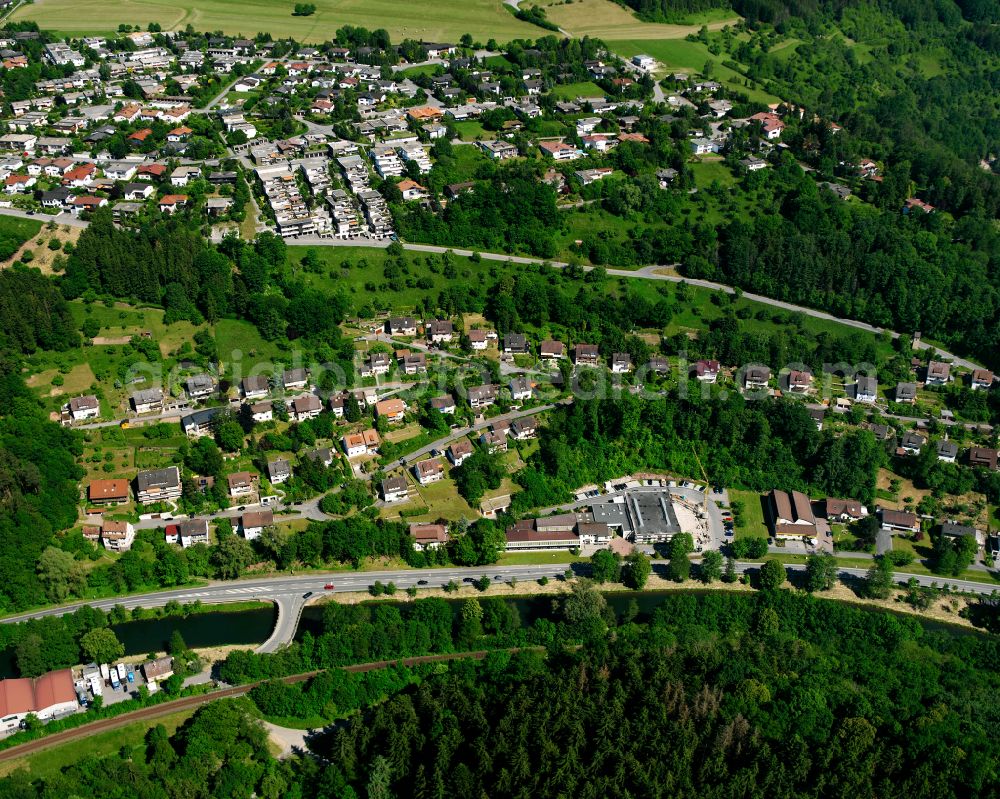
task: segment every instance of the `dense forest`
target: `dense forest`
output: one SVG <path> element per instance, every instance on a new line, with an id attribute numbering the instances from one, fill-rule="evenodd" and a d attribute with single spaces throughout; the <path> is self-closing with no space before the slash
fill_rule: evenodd
<path id="1" fill-rule="evenodd" d="M 656 469 L 678 474 L 698 474 L 698 456 L 713 483 L 764 491 L 774 488 L 822 491 L 831 496 L 850 496 L 869 503 L 874 499 L 876 472 L 887 456 L 869 431 L 857 430 L 839 437 L 819 432 L 804 405 L 774 400 L 748 402 L 736 393 L 726 399 L 676 398 L 643 399 L 627 394 L 619 398 L 580 400 L 552 412 L 538 452 L 515 477 L 525 490 L 514 499 L 520 509 L 552 505 L 567 501 L 572 488 L 640 470 Z"/>
<path id="2" fill-rule="evenodd" d="M 171 737 L 159 726 L 110 756 L 84 758 L 57 774 L 34 780 L 23 770 L 0 782 L 0 797 L 14 799 L 60 795 L 135 797 L 287 797 L 291 799 L 375 799 L 435 796 L 547 797 L 693 797 L 912 796 L 918 799 L 992 796 L 999 780 L 996 706 L 998 643 L 994 637 L 930 631 L 914 619 L 786 592 L 672 594 L 647 614 L 632 606 L 615 615 L 602 595 L 584 585 L 555 601 L 551 617 L 535 621 L 533 628 L 551 630 L 548 649 L 491 652 L 484 660 L 362 674 L 331 670 L 294 686 L 270 680 L 252 689 L 248 700 L 218 701 L 197 712 Z M 470 644 L 491 647 L 500 641 L 475 624 L 493 624 L 484 606 L 477 611 L 469 599 L 454 617 L 448 607 L 409 614 L 414 634 L 445 641 L 453 627 L 464 629 Z M 340 719 L 308 742 L 317 756 L 274 759 L 254 715 L 322 727 L 322 719 Z M 385 607 L 373 616 L 336 617 L 342 639 L 393 640 L 396 617 Z"/>

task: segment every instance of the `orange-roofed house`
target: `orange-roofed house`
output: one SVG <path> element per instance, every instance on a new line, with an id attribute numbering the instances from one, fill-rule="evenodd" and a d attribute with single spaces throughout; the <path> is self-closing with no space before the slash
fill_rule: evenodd
<path id="1" fill-rule="evenodd" d="M 168 194 L 161 199 L 158 204 L 161 211 L 165 213 L 174 213 L 181 207 L 187 204 L 189 196 L 181 194 Z"/>
<path id="2" fill-rule="evenodd" d="M 440 109 L 427 106 L 422 107 L 412 108 L 406 114 L 411 120 L 419 122 L 434 120 L 443 116 L 443 113 Z"/>
<path id="3" fill-rule="evenodd" d="M 186 126 L 180 126 L 168 132 L 167 137 L 167 141 L 173 143 L 184 141 L 193 131 L 192 129 Z"/>
<path id="4" fill-rule="evenodd" d="M 91 163 L 86 163 L 75 167 L 67 171 L 63 175 L 63 184 L 75 188 L 83 188 L 91 185 L 97 173 L 97 169 L 95 165 Z"/>
<path id="5" fill-rule="evenodd" d="M 397 398 L 390 398 L 377 402 L 375 408 L 376 416 L 380 418 L 385 418 L 391 423 L 403 422 L 406 406 L 404 402 Z"/>
<path id="6" fill-rule="evenodd" d="M 149 128 L 143 128 L 131 134 L 128 138 L 129 141 L 142 143 L 154 132 Z"/>
<path id="7" fill-rule="evenodd" d="M 90 503 L 97 505 L 101 505 L 125 502 L 129 497 L 129 481 L 125 479 L 99 479 L 91 482 L 87 492 Z"/>
<path id="8" fill-rule="evenodd" d="M 401 193 L 404 200 L 415 200 L 422 199 L 427 197 L 427 192 L 425 188 L 411 179 L 404 179 L 397 186 Z"/>

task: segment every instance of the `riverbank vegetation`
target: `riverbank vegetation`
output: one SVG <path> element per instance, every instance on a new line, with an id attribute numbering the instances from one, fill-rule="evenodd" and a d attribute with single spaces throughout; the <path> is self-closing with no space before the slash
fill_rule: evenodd
<path id="1" fill-rule="evenodd" d="M 143 742 L 102 759 L 71 764 L 60 775 L 34 780 L 18 774 L 0 783 L 0 797 L 47 796 L 55 788 L 78 795 L 156 796 L 165 787 L 189 785 L 188 796 L 417 797 L 433 790 L 456 796 L 662 796 L 667 785 L 673 794 L 741 797 L 761 791 L 776 797 L 799 797 L 822 784 L 831 795 L 878 795 L 902 791 L 913 797 L 986 797 L 997 782 L 998 742 L 991 732 L 1000 721 L 993 697 L 999 688 L 997 638 L 930 629 L 916 620 L 780 591 L 670 595 L 647 614 L 629 607 L 612 614 L 601 594 L 582 584 L 530 627 L 549 642 L 545 650 L 495 651 L 483 659 L 359 674 L 331 670 L 294 686 L 271 681 L 251 689 L 249 702 L 225 700 L 201 709 L 172 736 L 154 727 Z M 470 646 L 487 647 L 511 640 L 496 637 L 498 609 L 462 604 L 460 611 L 421 609 L 401 623 L 388 605 L 353 619 L 331 610 L 329 633 L 349 653 L 352 641 L 382 641 L 387 650 L 405 645 L 404 628 L 442 646 L 454 646 L 461 634 Z M 298 756 L 275 761 L 254 716 L 261 714 L 293 725 L 340 720 L 308 741 L 323 760 Z"/>

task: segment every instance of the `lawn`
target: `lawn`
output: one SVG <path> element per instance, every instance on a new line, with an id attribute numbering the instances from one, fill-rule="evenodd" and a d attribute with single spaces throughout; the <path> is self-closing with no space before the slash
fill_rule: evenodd
<path id="1" fill-rule="evenodd" d="M 580 562 L 589 562 L 589 559 L 574 555 L 567 551 L 535 551 L 531 552 L 516 552 L 500 554 L 497 565 L 509 566 L 520 565 L 542 565 L 558 563 L 564 563 L 568 564 Z"/>
<path id="2" fill-rule="evenodd" d="M 641 54 L 652 55 L 659 63 L 658 78 L 677 70 L 701 74 L 707 62 L 712 62 L 712 78 L 738 92 L 748 95 L 751 100 L 764 103 L 780 102 L 779 98 L 758 87 L 747 87 L 745 76 L 722 64 L 726 61 L 736 62 L 731 54 L 723 51 L 717 56 L 709 52 L 708 45 L 700 41 L 688 41 L 682 38 L 664 39 L 653 41 L 639 37 L 606 41 L 612 50 L 625 57 Z M 610 33 L 606 38 L 611 39 Z"/>
<path id="3" fill-rule="evenodd" d="M 564 100 L 574 100 L 579 97 L 588 98 L 603 98 L 605 94 L 604 90 L 591 81 L 582 81 L 584 82 L 571 83 L 558 85 L 553 87 L 550 93 L 554 98 Z"/>
<path id="4" fill-rule="evenodd" d="M 227 34 L 253 35 L 265 31 L 275 38 L 292 37 L 301 42 L 320 42 L 329 38 L 337 28 L 347 25 L 373 29 L 385 28 L 396 42 L 406 38 L 428 41 L 456 42 L 466 32 L 484 42 L 493 37 L 503 43 L 515 38 L 533 39 L 540 34 L 539 28 L 518 20 L 503 8 L 501 0 L 417 0 L 402 4 L 394 0 L 315 0 L 316 13 L 309 16 L 292 16 L 292 3 L 277 3 L 272 0 L 177 0 L 132 0 L 124 4 L 105 0 L 46 0 L 20 8 L 12 15 L 14 20 L 32 20 L 44 28 L 75 36 L 113 32 L 121 22 L 136 25 L 144 30 L 150 22 L 159 23 L 164 30 L 182 30 L 190 24 L 198 31 L 220 31 Z"/>
<path id="5" fill-rule="evenodd" d="M 689 165 L 697 187 L 702 190 L 708 187 L 717 180 L 723 187 L 732 187 L 737 183 L 737 179 L 729 168 L 722 160 L 701 160 L 693 162 Z"/>
<path id="6" fill-rule="evenodd" d="M 576 0 L 568 5 L 560 0 L 542 0 L 537 4 L 545 9 L 548 18 L 575 37 L 589 36 L 604 39 L 616 38 L 655 39 L 682 38 L 691 33 L 696 33 L 702 24 L 707 24 L 710 30 L 720 29 L 727 24 L 735 24 L 739 19 L 729 10 L 712 10 L 686 20 L 689 24 L 665 24 L 644 22 L 637 18 L 632 11 L 610 0 Z"/>
<path id="7" fill-rule="evenodd" d="M 761 495 L 755 492 L 730 489 L 728 493 L 731 503 L 738 501 L 743 503 L 742 521 L 735 526 L 735 538 L 755 536 L 767 536 L 768 532 L 765 521 L 761 501 Z"/>
<path id="8" fill-rule="evenodd" d="M 475 120 L 458 121 L 454 125 L 462 141 L 474 141 L 480 138 L 485 139 L 493 138 L 495 135 L 485 129 L 479 121 Z M 456 152 L 461 152 L 467 149 L 477 149 L 475 148 L 457 148 Z"/>
<path id="9" fill-rule="evenodd" d="M 215 332 L 221 365 L 224 371 L 238 368 L 246 375 L 255 364 L 278 359 L 282 356 L 282 349 L 275 343 L 264 340 L 254 325 L 247 321 L 226 319 L 217 322 Z"/>
<path id="10" fill-rule="evenodd" d="M 170 735 L 194 713 L 196 709 L 189 709 L 162 716 L 158 718 L 133 723 L 112 730 L 83 737 L 61 746 L 57 746 L 26 756 L 8 761 L 0 765 L 0 777 L 6 777 L 16 770 L 24 769 L 31 779 L 49 778 L 58 774 L 63 769 L 89 757 L 100 757 L 113 754 L 124 748 L 144 747 L 144 739 L 147 731 L 162 723 Z"/>
<path id="11" fill-rule="evenodd" d="M 416 485 L 416 490 L 420 498 L 416 503 L 416 507 L 424 506 L 428 507 L 428 513 L 420 516 L 408 517 L 408 521 L 431 522 L 441 518 L 452 520 L 457 520 L 461 518 L 474 519 L 479 515 L 477 510 L 473 510 L 459 494 L 454 481 L 446 479 L 426 486 Z"/>
<path id="12" fill-rule="evenodd" d="M 24 243 L 40 232 L 43 224 L 39 221 L 4 215 L 0 217 L 0 261 L 5 261 L 13 257 Z"/>

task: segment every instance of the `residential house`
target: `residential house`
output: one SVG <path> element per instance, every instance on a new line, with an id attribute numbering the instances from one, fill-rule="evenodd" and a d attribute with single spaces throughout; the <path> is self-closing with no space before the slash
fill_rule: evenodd
<path id="1" fill-rule="evenodd" d="M 953 539 L 970 538 L 976 542 L 976 553 L 985 545 L 985 536 L 983 532 L 971 526 L 960 524 L 948 521 L 941 524 L 940 533 L 942 537 Z"/>
<path id="2" fill-rule="evenodd" d="M 399 399 L 394 397 L 377 402 L 375 408 L 375 413 L 377 417 L 384 418 L 391 423 L 400 423 L 403 421 L 406 409 L 405 403 Z"/>
<path id="3" fill-rule="evenodd" d="M 267 467 L 269 482 L 273 485 L 277 485 L 285 482 L 292 477 L 292 471 L 290 463 L 287 459 L 276 459 L 278 460 L 268 462 Z"/>
<path id="4" fill-rule="evenodd" d="M 434 343 L 446 343 L 452 341 L 454 334 L 454 327 L 452 322 L 447 320 L 433 320 L 426 325 L 427 338 Z"/>
<path id="5" fill-rule="evenodd" d="M 397 186 L 402 195 L 402 199 L 407 201 L 412 200 L 425 199 L 428 195 L 426 188 L 411 179 L 408 178 L 401 181 Z"/>
<path id="6" fill-rule="evenodd" d="M 269 507 L 258 511 L 245 512 L 240 518 L 240 528 L 245 539 L 250 540 L 254 540 L 260 537 L 263 532 L 264 528 L 271 526 L 273 523 L 273 512 Z"/>
<path id="7" fill-rule="evenodd" d="M 161 388 L 152 388 L 138 391 L 133 393 L 130 398 L 131 405 L 137 414 L 141 414 L 162 411 L 163 407 L 163 393 Z"/>
<path id="8" fill-rule="evenodd" d="M 919 455 L 920 451 L 926 443 L 926 438 L 915 431 L 906 431 L 903 435 L 900 442 L 900 454 L 913 455 Z"/>
<path id="9" fill-rule="evenodd" d="M 333 464 L 334 456 L 334 452 L 332 448 L 328 447 L 321 447 L 306 453 L 306 457 L 313 461 L 328 467 Z"/>
<path id="10" fill-rule="evenodd" d="M 998 450 L 994 449 L 975 446 L 970 448 L 968 455 L 970 466 L 983 466 L 994 472 L 998 469 Z"/>
<path id="11" fill-rule="evenodd" d="M 550 340 L 546 340 L 541 343 L 539 349 L 539 356 L 542 361 L 554 361 L 565 357 L 565 345 L 562 341 Z"/>
<path id="12" fill-rule="evenodd" d="M 800 491 L 787 492 L 775 489 L 768 494 L 768 501 L 773 531 L 776 538 L 791 539 L 802 537 L 814 537 L 817 531 L 816 520 L 808 497 Z"/>
<path id="13" fill-rule="evenodd" d="M 943 462 L 952 463 L 956 462 L 958 451 L 958 446 L 954 441 L 947 439 L 938 440 L 937 447 L 937 459 Z"/>
<path id="14" fill-rule="evenodd" d="M 592 344 L 578 343 L 574 348 L 573 361 L 576 366 L 598 366 L 600 363 L 598 345 Z"/>
<path id="15" fill-rule="evenodd" d="M 392 317 L 387 320 L 386 331 L 391 335 L 414 336 L 417 334 L 417 322 L 415 318 L 411 317 Z"/>
<path id="16" fill-rule="evenodd" d="M 431 484 L 439 481 L 443 479 L 445 475 L 445 469 L 441 459 L 435 457 L 423 461 L 419 461 L 413 468 L 414 474 L 420 484 L 425 485 Z"/>
<path id="17" fill-rule="evenodd" d="M 173 675 L 173 658 L 166 656 L 147 662 L 142 665 L 142 670 L 145 678 L 148 682 L 152 683 L 165 680 Z"/>
<path id="18" fill-rule="evenodd" d="M 193 400 L 202 399 L 213 394 L 217 388 L 214 380 L 209 374 L 199 374 L 188 378 L 186 381 L 186 388 L 189 398 Z"/>
<path id="19" fill-rule="evenodd" d="M 744 388 L 747 390 L 760 390 L 767 389 L 770 381 L 771 373 L 770 368 L 760 365 L 751 365 L 746 368 L 744 375 Z"/>
<path id="20" fill-rule="evenodd" d="M 249 405 L 249 412 L 254 423 L 261 423 L 273 420 L 273 403 L 269 400 L 259 402 Z"/>
<path id="21" fill-rule="evenodd" d="M 267 396 L 270 390 L 269 382 L 267 377 L 263 375 L 256 375 L 241 379 L 241 391 L 245 399 L 259 399 Z"/>
<path id="22" fill-rule="evenodd" d="M 418 374 L 427 372 L 427 361 L 426 354 L 422 352 L 416 352 L 414 353 L 408 352 L 401 358 L 401 365 L 405 375 L 411 375 Z"/>
<path id="23" fill-rule="evenodd" d="M 447 457 L 455 467 L 459 466 L 473 454 L 474 449 L 472 443 L 466 438 L 461 438 L 451 444 L 447 451 Z"/>
<path id="24" fill-rule="evenodd" d="M 491 429 L 483 432 L 480 436 L 480 441 L 486 448 L 490 454 L 494 454 L 498 452 L 506 452 L 508 448 L 506 433 L 495 429 Z"/>
<path id="25" fill-rule="evenodd" d="M 126 521 L 118 521 L 106 520 L 102 522 L 100 536 L 102 544 L 106 550 L 117 552 L 124 552 L 130 549 L 135 538 L 135 531 L 132 524 Z"/>
<path id="26" fill-rule="evenodd" d="M 833 498 L 824 499 L 824 517 L 829 521 L 835 521 L 843 523 L 855 522 L 867 516 L 868 511 L 858 500 Z"/>
<path id="27" fill-rule="evenodd" d="M 426 524 L 410 523 L 409 533 L 413 540 L 413 547 L 415 551 L 420 551 L 437 549 L 447 544 L 449 537 L 446 527 L 442 524 Z"/>
<path id="28" fill-rule="evenodd" d="M 384 479 L 381 484 L 381 491 L 383 498 L 386 503 L 392 503 L 406 500 L 409 496 L 409 486 L 404 476 L 395 476 Z"/>
<path id="29" fill-rule="evenodd" d="M 189 519 L 181 521 L 178 525 L 180 542 L 182 548 L 187 548 L 196 544 L 203 544 L 207 545 L 209 542 L 209 532 L 208 521 L 205 519 Z"/>
<path id="30" fill-rule="evenodd" d="M 899 382 L 895 389 L 894 396 L 895 402 L 906 404 L 915 404 L 917 393 L 917 387 L 915 383 L 907 382 Z"/>
<path id="31" fill-rule="evenodd" d="M 98 479 L 91 482 L 88 488 L 88 501 L 93 505 L 109 505 L 127 502 L 129 498 L 129 484 L 127 479 Z"/>
<path id="32" fill-rule="evenodd" d="M 93 395 L 89 395 L 72 398 L 67 405 L 68 409 L 73 421 L 79 421 L 96 418 L 100 415 L 100 407 L 98 399 Z"/>
<path id="33" fill-rule="evenodd" d="M 503 349 L 504 353 L 509 354 L 528 354 L 528 345 L 526 336 L 519 333 L 509 333 L 504 336 Z"/>
<path id="34" fill-rule="evenodd" d="M 456 404 L 453 398 L 449 395 L 445 395 L 431 398 L 430 403 L 431 407 L 443 414 L 454 414 L 456 409 Z"/>
<path id="35" fill-rule="evenodd" d="M 189 196 L 181 194 L 168 194 L 161 198 L 157 204 L 162 213 L 172 214 L 187 204 Z"/>
<path id="36" fill-rule="evenodd" d="M 467 394 L 469 404 L 472 409 L 476 409 L 485 408 L 493 405 L 497 396 L 497 387 L 494 385 L 487 384 L 485 385 L 469 388 Z"/>
<path id="37" fill-rule="evenodd" d="M 813 379 L 812 373 L 806 370 L 791 370 L 787 376 L 787 382 L 788 390 L 793 393 L 807 393 L 811 387 Z"/>
<path id="38" fill-rule="evenodd" d="M 210 407 L 188 414 L 181 419 L 181 428 L 188 437 L 196 438 L 204 436 L 213 435 L 220 418 L 226 409 L 219 407 Z"/>
<path id="39" fill-rule="evenodd" d="M 920 531 L 920 520 L 916 514 L 909 512 L 883 508 L 879 508 L 878 513 L 882 528 L 894 532 L 915 533 Z"/>
<path id="40" fill-rule="evenodd" d="M 256 488 L 257 480 L 257 476 L 247 471 L 233 473 L 227 476 L 229 495 L 234 498 L 252 495 Z"/>
<path id="41" fill-rule="evenodd" d="M 375 454 L 380 444 L 380 440 L 377 431 L 369 429 L 363 431 L 345 435 L 342 439 L 342 445 L 346 454 L 350 458 L 357 457 L 368 454 Z"/>
<path id="42" fill-rule="evenodd" d="M 306 369 L 302 368 L 295 368 L 293 369 L 284 371 L 282 377 L 283 388 L 287 391 L 300 389 L 304 389 L 308 383 L 308 375 Z"/>
<path id="43" fill-rule="evenodd" d="M 509 388 L 512 398 L 515 402 L 519 402 L 532 399 L 533 393 L 533 389 L 531 381 L 526 377 L 521 376 L 511 380 L 509 384 Z"/>
<path id="44" fill-rule="evenodd" d="M 567 161 L 576 160 L 583 157 L 584 153 L 574 146 L 562 141 L 543 141 L 538 145 L 542 152 L 557 161 Z"/>
<path id="45" fill-rule="evenodd" d="M 136 478 L 136 497 L 138 502 L 145 504 L 167 501 L 181 497 L 182 487 L 179 468 L 175 465 L 167 468 L 140 471 Z"/>
<path id="46" fill-rule="evenodd" d="M 529 416 L 514 420 L 511 424 L 510 429 L 511 437 L 518 441 L 522 441 L 532 439 L 537 436 L 538 422 L 536 416 Z"/>
<path id="47" fill-rule="evenodd" d="M 611 363 L 611 372 L 617 374 L 629 373 L 632 369 L 631 356 L 627 353 L 613 353 Z"/>
<path id="48" fill-rule="evenodd" d="M 972 389 L 989 389 L 992 385 L 994 381 L 994 375 L 992 371 L 982 368 L 978 368 L 972 372 L 970 385 Z"/>
<path id="49" fill-rule="evenodd" d="M 870 404 L 876 403 L 877 395 L 878 385 L 876 377 L 866 376 L 859 376 L 854 385 L 854 400 L 859 403 Z"/>
<path id="50" fill-rule="evenodd" d="M 296 421 L 303 421 L 315 418 L 319 415 L 322 409 L 322 403 L 320 399 L 314 395 L 310 394 L 295 399 L 292 403 L 293 414 Z"/>
<path id="51" fill-rule="evenodd" d="M 696 378 L 700 381 L 708 383 L 715 383 L 721 370 L 721 366 L 717 360 L 699 360 L 694 364 L 693 371 Z"/>
<path id="52" fill-rule="evenodd" d="M 488 345 L 488 335 L 487 331 L 476 329 L 468 331 L 467 335 L 471 349 L 475 351 L 481 351 L 486 349 Z"/>
<path id="53" fill-rule="evenodd" d="M 942 385 L 948 383 L 950 379 L 950 364 L 944 362 L 931 360 L 926 369 L 926 376 L 925 383 L 928 385 Z"/>

